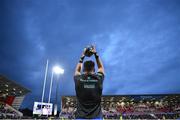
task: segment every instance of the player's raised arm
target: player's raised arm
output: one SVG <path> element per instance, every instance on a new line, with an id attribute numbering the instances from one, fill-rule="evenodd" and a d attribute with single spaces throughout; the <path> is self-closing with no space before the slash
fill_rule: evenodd
<path id="1" fill-rule="evenodd" d="M 95 46 L 93 46 L 93 51 L 97 64 L 98 68 L 98 72 L 100 72 L 104 74 L 105 74 L 104 71 L 104 67 L 102 62 L 96 50 Z"/>
<path id="2" fill-rule="evenodd" d="M 82 55 L 80 58 L 79 62 L 77 65 L 75 72 L 74 80 L 76 93 L 76 99 L 77 109 L 75 113 L 75 118 L 78 119 L 102 119 L 103 117 L 101 109 L 101 100 L 103 87 L 104 75 L 104 68 L 95 49 L 92 45 L 88 46 L 87 46 Z M 98 70 L 99 73 L 96 73 L 95 70 L 95 62 L 92 60 L 88 60 L 83 62 L 84 57 L 91 57 L 94 53 L 97 62 Z M 83 66 L 83 71 L 82 69 Z M 82 70 L 82 74 L 81 72 Z"/>
<path id="3" fill-rule="evenodd" d="M 77 65 L 76 66 L 75 72 L 74 76 L 79 75 L 81 75 L 82 65 L 83 61 L 85 57 L 85 55 L 84 54 L 86 49 L 84 49 L 84 50 Z"/>

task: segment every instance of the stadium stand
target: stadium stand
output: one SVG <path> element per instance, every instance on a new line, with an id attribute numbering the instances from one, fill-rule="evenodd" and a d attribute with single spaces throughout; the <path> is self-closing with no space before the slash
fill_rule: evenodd
<path id="1" fill-rule="evenodd" d="M 5 119 L 9 118 L 10 119 L 21 118 L 23 115 L 23 113 L 19 111 L 20 106 L 26 94 L 30 92 L 31 91 L 26 88 L 25 88 L 11 80 L 10 80 L 4 76 L 2 75 L 0 75 L 0 119 Z"/>
<path id="2" fill-rule="evenodd" d="M 101 104 L 102 106 L 103 117 L 106 119 L 175 119 L 180 118 L 180 94 L 165 94 L 163 95 L 114 95 L 104 96 L 103 95 Z M 76 109 L 76 97 L 72 96 L 63 96 L 62 99 L 62 106 L 61 117 L 66 118 L 74 118 L 74 113 Z"/>

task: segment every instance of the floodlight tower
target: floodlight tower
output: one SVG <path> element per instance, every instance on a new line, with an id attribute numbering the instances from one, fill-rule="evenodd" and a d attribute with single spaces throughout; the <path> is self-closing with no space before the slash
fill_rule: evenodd
<path id="1" fill-rule="evenodd" d="M 61 74 L 64 74 L 64 69 L 62 69 L 62 68 L 58 66 L 54 66 L 52 70 L 51 78 L 50 89 L 48 103 L 50 103 L 51 96 L 52 86 L 53 81 L 54 73 L 58 76 L 56 77 L 59 78 L 60 73 Z M 57 82 L 56 91 L 56 95 L 54 107 L 54 115 L 57 115 L 57 103 L 58 93 L 59 83 L 58 85 L 59 81 L 59 79 Z"/>

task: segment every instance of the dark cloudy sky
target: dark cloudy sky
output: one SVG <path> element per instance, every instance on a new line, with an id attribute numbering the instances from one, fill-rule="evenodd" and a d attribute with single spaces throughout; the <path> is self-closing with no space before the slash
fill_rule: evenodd
<path id="1" fill-rule="evenodd" d="M 106 76 L 104 84 L 103 94 L 141 94 L 180 93 L 180 0 L 0 0 L 0 74 L 4 75 L 31 90 L 31 92 L 25 99 L 22 106 L 32 108 L 33 102 L 41 100 L 41 95 L 43 83 L 46 60 L 49 59 L 50 63 L 50 68 L 54 65 L 59 63 L 65 70 L 64 75 L 59 77 L 60 83 L 59 95 L 75 95 L 73 79 L 74 70 L 84 47 L 89 44 L 95 44 L 105 66 Z M 48 89 L 46 92 L 46 102 L 48 95 Z M 50 79 L 50 73 L 48 76 L 48 84 Z M 55 94 L 55 90 L 53 90 L 53 100 Z"/>

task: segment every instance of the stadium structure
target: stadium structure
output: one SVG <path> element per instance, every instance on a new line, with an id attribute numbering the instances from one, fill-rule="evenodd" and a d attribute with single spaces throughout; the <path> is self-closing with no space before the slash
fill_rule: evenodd
<path id="1" fill-rule="evenodd" d="M 0 75 L 0 119 L 11 118 L 21 118 L 23 115 L 23 113 L 19 111 L 19 109 L 23 100 L 24 99 L 26 94 L 30 92 L 30 90 L 28 90 L 28 89 L 24 87 L 19 84 L 15 83 L 14 81 L 10 80 L 6 77 L 2 75 Z"/>
<path id="2" fill-rule="evenodd" d="M 152 94 L 150 95 L 106 95 L 102 97 L 102 101 L 101 103 L 103 115 L 104 120 L 105 119 L 176 119 L 180 118 L 180 94 Z M 66 118 L 74 118 L 74 113 L 76 109 L 76 97 L 74 96 L 64 96 L 60 99 L 62 100 L 62 104 L 61 117 Z"/>
<path id="3" fill-rule="evenodd" d="M 128 119 L 179 119 L 180 117 L 180 94 L 145 94 L 143 95 L 106 95 L 102 96 L 101 104 L 102 108 L 103 116 L 104 119 L 121 119 L 119 120 Z M 19 109 L 24 98 L 25 98 L 26 94 L 30 92 L 28 89 L 18 84 L 4 76 L 0 75 L 0 119 L 4 119 L 6 118 L 15 119 L 24 118 L 23 113 L 19 111 Z M 61 99 L 61 109 L 60 116 L 58 117 L 63 118 L 74 119 L 74 113 L 76 110 L 76 97 L 74 96 L 62 96 Z M 47 119 L 47 115 L 43 118 Z M 32 117 L 29 118 L 33 118 L 33 115 Z"/>

